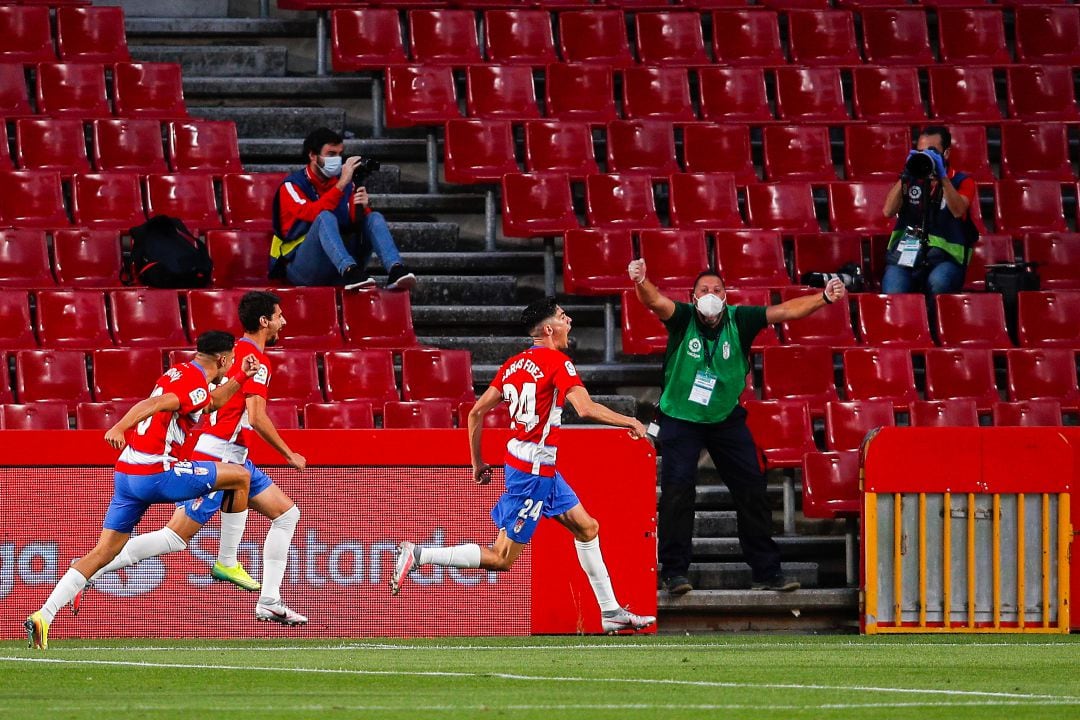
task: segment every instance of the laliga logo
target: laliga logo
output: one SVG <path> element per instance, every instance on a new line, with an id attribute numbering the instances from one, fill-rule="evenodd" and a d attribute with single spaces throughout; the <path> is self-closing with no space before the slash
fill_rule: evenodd
<path id="1" fill-rule="evenodd" d="M 913 184 L 909 189 L 909 198 L 913 201 L 918 201 L 921 197 L 923 191 L 921 187 Z"/>

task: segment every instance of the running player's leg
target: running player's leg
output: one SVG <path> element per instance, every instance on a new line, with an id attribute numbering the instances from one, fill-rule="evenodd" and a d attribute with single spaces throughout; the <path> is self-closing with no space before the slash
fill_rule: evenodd
<path id="1" fill-rule="evenodd" d="M 132 565 L 145 559 L 184 550 L 189 542 L 201 528 L 202 524 L 188 516 L 183 505 L 177 507 L 172 517 L 166 525 L 158 530 L 137 535 L 131 538 L 113 560 L 96 572 L 89 580 L 95 581 L 103 575 Z"/>
<path id="2" fill-rule="evenodd" d="M 256 609 L 256 618 L 287 624 L 302 624 L 308 622 L 306 617 L 288 608 L 281 599 L 280 589 L 287 565 L 290 545 L 300 516 L 300 510 L 291 499 L 259 469 L 252 466 L 252 494 L 249 502 L 251 507 L 272 521 L 264 541 L 262 589 Z"/>

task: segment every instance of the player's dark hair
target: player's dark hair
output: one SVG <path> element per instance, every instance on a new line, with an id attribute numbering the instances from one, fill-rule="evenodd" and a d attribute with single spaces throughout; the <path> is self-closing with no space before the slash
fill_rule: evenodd
<path id="1" fill-rule="evenodd" d="M 210 356 L 217 355 L 231 351 L 235 344 L 235 339 L 233 335 L 225 331 L 213 330 L 209 330 L 199 335 L 196 342 L 196 348 L 198 353 Z"/>
<path id="2" fill-rule="evenodd" d="M 344 140 L 340 134 L 326 127 L 321 127 L 312 131 L 305 139 L 303 145 L 303 159 L 305 163 L 310 162 L 310 153 L 314 153 L 317 157 L 319 155 L 323 146 L 329 144 L 333 145 L 342 144 Z"/>
<path id="3" fill-rule="evenodd" d="M 555 297 L 547 297 L 540 300 L 535 301 L 527 306 L 523 311 L 521 317 L 522 325 L 527 335 L 531 336 L 539 325 L 556 314 L 558 305 L 557 301 Z"/>
<path id="4" fill-rule="evenodd" d="M 726 286 L 722 275 L 718 272 L 709 268 L 702 271 L 696 276 L 692 285 L 691 286 L 691 292 L 695 289 L 700 280 L 705 277 L 717 277 Z"/>
<path id="5" fill-rule="evenodd" d="M 920 136 L 924 136 L 937 135 L 941 137 L 942 143 L 942 150 L 946 150 L 950 148 L 951 144 L 951 133 L 949 129 L 942 125 L 928 125 L 920 132 Z"/>
<path id="6" fill-rule="evenodd" d="M 274 306 L 280 303 L 279 297 L 274 293 L 267 291 L 248 291 L 241 299 L 238 306 L 238 314 L 241 325 L 246 332 L 254 332 L 260 329 L 259 319 L 263 317 L 272 317 L 274 313 Z"/>

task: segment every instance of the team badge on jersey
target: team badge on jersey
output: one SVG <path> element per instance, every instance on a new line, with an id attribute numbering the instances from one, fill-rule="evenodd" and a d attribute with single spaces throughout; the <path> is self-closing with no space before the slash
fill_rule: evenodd
<path id="1" fill-rule="evenodd" d="M 576 369 L 572 361 L 568 360 L 565 363 L 565 367 L 568 374 L 572 377 L 577 375 Z"/>
<path id="2" fill-rule="evenodd" d="M 269 372 L 267 366 L 261 364 L 253 378 L 256 383 L 267 385 L 269 380 Z"/>

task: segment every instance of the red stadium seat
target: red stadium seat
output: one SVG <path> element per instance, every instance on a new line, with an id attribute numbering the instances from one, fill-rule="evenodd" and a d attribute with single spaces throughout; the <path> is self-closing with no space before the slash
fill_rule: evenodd
<path id="1" fill-rule="evenodd" d="M 709 267 L 707 243 L 702 230 L 665 228 L 640 231 L 639 238 L 642 258 L 646 260 L 650 280 L 660 287 L 687 287 L 693 285 L 699 273 Z"/>
<path id="2" fill-rule="evenodd" d="M 701 113 L 702 120 L 721 123 L 768 122 L 774 119 L 768 102 L 764 70 L 757 67 L 709 67 L 698 70 L 700 89 Z"/>
<path id="3" fill-rule="evenodd" d="M 381 70 L 387 66 L 407 64 L 408 60 L 405 54 L 397 8 L 385 7 L 352 7 L 335 9 L 330 12 L 330 33 L 331 61 L 334 72 L 352 72 L 370 70 Z"/>
<path id="4" fill-rule="evenodd" d="M 1038 264 L 1037 270 L 1040 276 L 1041 286 L 1046 289 L 1080 289 L 1080 233 L 1051 232 L 1053 233 L 1029 233 L 1024 236 L 1024 260 Z"/>
<path id="5" fill-rule="evenodd" d="M 1031 121 L 1063 120 L 1075 122 L 1080 119 L 1080 111 L 1077 107 L 1072 70 L 1069 66 L 1014 65 L 1007 68 L 1008 108 L 1011 117 Z"/>
<path id="6" fill-rule="evenodd" d="M 1080 292 L 1058 291 L 1044 291 L 1042 292 L 1023 292 L 1019 293 L 1018 326 L 1018 334 L 1019 344 L 1023 347 L 1059 347 L 1080 349 L 1080 323 L 1075 322 L 1080 315 Z"/>
<path id="7" fill-rule="evenodd" d="M 691 99 L 687 69 L 679 67 L 631 67 L 623 71 L 623 113 L 627 119 L 646 119 L 680 121 L 691 121 L 696 120 Z"/>
<path id="8" fill-rule="evenodd" d="M 243 168 L 240 160 L 236 125 L 231 121 L 185 120 L 168 123 L 169 149 L 169 160 L 174 172 L 208 172 L 217 175 L 242 172 Z"/>
<path id="9" fill-rule="evenodd" d="M 636 229 L 656 227 L 660 226 L 656 211 L 651 179 L 647 176 L 637 175 L 604 174 L 586 177 L 586 214 L 589 225 L 600 227 L 623 227 Z"/>
<path id="10" fill-rule="evenodd" d="M 469 117 L 500 118 L 517 120 L 541 117 L 537 103 L 531 68 L 527 66 L 511 65 L 473 65 L 466 69 L 466 106 Z"/>
<path id="11" fill-rule="evenodd" d="M 125 230 L 146 222 L 138 174 L 126 172 L 80 174 L 74 177 L 72 196 L 72 211 L 77 225 L 95 228 Z"/>
<path id="12" fill-rule="evenodd" d="M 976 401 L 972 398 L 956 398 L 940 400 L 922 400 L 912 403 L 910 415 L 910 426 L 927 427 L 974 427 L 979 425 L 978 411 Z"/>
<path id="13" fill-rule="evenodd" d="M 284 287 L 273 290 L 280 298 L 286 323 L 281 333 L 282 344 L 290 348 L 336 348 L 342 346 L 342 333 L 338 323 L 336 289 L 332 287 Z"/>
<path id="14" fill-rule="evenodd" d="M 743 222 L 739 210 L 734 176 L 726 173 L 677 173 L 671 175 L 669 182 L 669 203 L 671 224 L 676 227 L 694 227 L 710 229 L 725 228 L 742 228 Z"/>
<path id="15" fill-rule="evenodd" d="M 564 61 L 596 63 L 616 67 L 627 67 L 633 63 L 628 44 L 626 25 L 622 10 L 614 9 L 565 10 L 558 14 L 559 51 Z"/>
<path id="16" fill-rule="evenodd" d="M 1006 179 L 998 182 L 995 186 L 995 202 L 996 228 L 998 233 L 1009 233 L 1015 236 L 1030 232 L 1067 232 L 1060 186 L 1056 181 L 1035 179 Z"/>
<path id="17" fill-rule="evenodd" d="M 985 125 L 953 125 L 951 129 L 952 141 L 950 152 L 950 166 L 960 169 L 979 182 L 994 182 L 994 177 L 990 165 L 987 150 L 987 130 Z"/>
<path id="18" fill-rule="evenodd" d="M 860 456 L 857 450 L 836 452 L 810 452 L 805 455 L 803 461 L 803 515 L 808 518 L 834 519 L 841 517 L 857 517 L 861 514 L 863 498 L 860 483 Z"/>
<path id="19" fill-rule="evenodd" d="M 813 428 L 807 403 L 801 400 L 753 400 L 743 403 L 747 413 L 747 423 L 756 445 L 764 459 L 766 468 L 789 467 L 800 467 L 805 454 L 816 450 L 813 435 Z"/>
<path id="20" fill-rule="evenodd" d="M 60 175 L 54 171 L 9 171 L 0 173 L 0 213 L 5 225 L 23 228 L 57 228 L 66 227 L 71 224 L 64 206 Z"/>
<path id="21" fill-rule="evenodd" d="M 39 113 L 54 116 L 67 116 L 85 119 L 111 116 L 110 112 L 103 68 L 100 64 L 70 63 L 41 63 L 36 68 L 37 109 Z"/>
<path id="22" fill-rule="evenodd" d="M 966 272 L 964 291 L 983 291 L 986 287 L 985 281 L 987 265 L 997 263 L 1010 263 L 1016 261 L 1011 234 L 981 234 L 973 250 Z"/>
<path id="23" fill-rule="evenodd" d="M 70 403 L 89 402 L 91 398 L 87 375 L 86 360 L 83 352 L 68 350 L 38 350 L 28 349 L 15 352 L 15 381 L 16 399 L 21 403 L 56 400 Z"/>
<path id="24" fill-rule="evenodd" d="M 214 263 L 212 278 L 214 285 L 220 287 L 245 287 L 266 285 L 268 272 L 267 263 L 271 241 L 272 231 L 231 230 L 213 230 L 206 233 L 206 239 L 209 252 Z"/>
<path id="25" fill-rule="evenodd" d="M 94 163 L 97 169 L 103 171 L 120 171 L 137 172 L 141 174 L 164 173 L 168 171 L 163 150 L 161 123 L 155 119 L 99 119 L 92 122 L 92 130 L 94 153 Z"/>
<path id="26" fill-rule="evenodd" d="M 552 172 L 565 173 L 576 179 L 600 172 L 596 162 L 591 130 L 585 123 L 563 120 L 534 120 L 524 123 L 525 166 L 528 172 Z"/>
<path id="27" fill-rule="evenodd" d="M 32 115 L 33 111 L 31 107 L 24 69 L 21 64 L 5 61 L 0 63 L 0 113 L 7 118 Z M 0 61 L 4 60 L 0 56 Z"/>
<path id="28" fill-rule="evenodd" d="M 165 119 L 186 118 L 187 114 L 182 85 L 181 69 L 179 64 L 165 63 L 119 63 L 114 66 L 113 73 L 115 112 L 118 117 L 161 118 Z"/>
<path id="29" fill-rule="evenodd" d="M 771 399 L 805 400 L 809 405 L 811 414 L 817 416 L 823 415 L 826 402 L 838 400 L 833 369 L 832 350 L 823 346 L 810 346 L 790 345 L 763 348 L 763 398 Z"/>
<path id="30" fill-rule="evenodd" d="M 452 71 L 450 67 L 420 65 L 387 67 L 386 76 L 385 102 L 386 125 L 392 128 L 431 124 L 440 124 L 460 116 Z"/>
<path id="31" fill-rule="evenodd" d="M 976 348 L 930 348 L 926 353 L 925 397 L 929 400 L 960 398 L 974 399 L 980 411 L 988 412 L 992 404 L 1000 399 L 995 382 L 991 350 Z"/>
<path id="32" fill-rule="evenodd" d="M 897 410 L 906 410 L 912 402 L 918 400 L 910 351 L 900 348 L 852 348 L 844 351 L 843 358 L 846 397 L 850 400 L 889 400 Z"/>
<path id="33" fill-rule="evenodd" d="M 1080 63 L 1080 9 L 1070 5 L 1053 6 L 1049 5 L 1038 5 L 1034 6 L 1018 5 L 1015 10 L 1015 49 L 1018 62 L 1030 62 L 1074 65 Z"/>
<path id="34" fill-rule="evenodd" d="M 949 65 L 940 65 L 929 68 L 930 87 L 929 92 L 930 105 L 934 117 L 953 122 L 988 122 L 1001 121 L 1002 115 L 996 97 L 992 67 L 957 67 Z"/>
<path id="35" fill-rule="evenodd" d="M 767 307 L 772 304 L 770 288 L 764 287 L 755 287 L 733 288 L 728 287 L 726 291 L 726 302 L 730 305 L 756 305 Z M 752 341 L 751 348 L 755 353 L 768 346 L 777 346 L 781 344 L 775 325 L 770 325 L 759 333 Z M 752 381 L 752 374 L 749 380 Z"/>
<path id="36" fill-rule="evenodd" d="M 56 284 L 50 271 L 48 250 L 44 234 L 41 230 L 7 228 L 0 230 L 0 287 L 47 287 Z M 23 305 L 27 298 L 23 295 Z"/>
<path id="37" fill-rule="evenodd" d="M 23 118 L 15 121 L 16 154 L 15 158 L 20 168 L 56 171 L 68 177 L 77 172 L 90 172 L 90 165 L 87 153 L 83 125 L 80 119 L 66 117 L 62 118 Z"/>
<path id="38" fill-rule="evenodd" d="M 126 404 L 109 402 L 81 402 L 76 405 L 76 429 L 85 430 L 107 430 L 123 417 L 129 408 Z"/>
<path id="39" fill-rule="evenodd" d="M 7 404 L 2 406 L 3 418 L 3 427 L 8 430 L 67 430 L 69 426 L 68 406 L 62 402 L 34 402 L 22 404 Z"/>
<path id="40" fill-rule="evenodd" d="M 1062 123 L 1025 123 L 1021 124 L 1007 124 L 1002 127 L 1001 144 L 1001 171 L 1003 177 L 1021 177 L 1047 179 L 1068 182 L 1075 178 L 1069 159 L 1067 126 Z"/>
<path id="41" fill-rule="evenodd" d="M 398 350 L 415 346 L 417 341 L 413 325 L 410 299 L 408 293 L 372 289 L 342 294 L 342 326 L 347 344 L 354 347 L 373 348 L 386 348 Z"/>
<path id="42" fill-rule="evenodd" d="M 687 173 L 731 173 L 738 184 L 757 183 L 757 177 L 752 161 L 750 135 L 747 125 L 734 124 L 730 125 L 704 123 L 684 126 L 683 133 L 684 167 Z"/>
<path id="43" fill-rule="evenodd" d="M 794 280 L 799 281 L 805 273 L 813 272 L 828 273 L 835 273 L 844 266 L 852 264 L 859 268 L 863 267 L 861 238 L 856 234 L 830 233 L 815 233 L 811 234 L 795 235 L 793 243 L 793 264 Z"/>
<path id="44" fill-rule="evenodd" d="M 565 121 L 604 123 L 617 118 L 614 94 L 614 81 L 611 66 L 592 64 L 572 64 L 554 63 L 546 68 L 545 85 L 546 115 Z"/>
<path id="45" fill-rule="evenodd" d="M 827 403 L 825 409 L 825 435 L 827 448 L 832 451 L 858 450 L 867 434 L 879 427 L 890 427 L 895 425 L 893 404 L 888 400 L 858 400 L 845 402 L 833 401 Z"/>
<path id="46" fill-rule="evenodd" d="M 476 19 L 473 10 L 438 8 L 409 10 L 408 17 L 410 54 L 414 63 L 425 65 L 452 65 L 463 66 L 482 63 L 477 36 Z"/>
<path id="47" fill-rule="evenodd" d="M 632 289 L 633 285 L 627 274 L 627 267 L 633 256 L 631 233 L 629 229 L 588 228 L 568 230 L 565 235 L 563 253 L 563 274 L 565 291 L 570 294 L 587 295 L 606 295 Z"/>
<path id="48" fill-rule="evenodd" d="M 571 190 L 568 175 L 559 173 L 532 173 L 528 174 L 506 174 L 502 179 L 502 208 L 503 234 L 509 237 L 529 237 L 561 234 L 568 230 L 579 227 L 572 203 Z"/>
<path id="49" fill-rule="evenodd" d="M 864 344 L 876 346 L 921 349 L 934 346 L 930 332 L 925 296 L 920 293 L 894 294 L 884 295 L 861 293 L 855 296 L 859 318 L 859 332 Z"/>
<path id="50" fill-rule="evenodd" d="M 79 290 L 57 289 L 37 291 L 36 296 L 37 321 L 36 328 L 41 347 L 63 349 L 87 349 L 107 347 L 112 344 L 109 334 L 104 297 L 99 290 Z"/>
<path id="51" fill-rule="evenodd" d="M 874 65 L 907 65 L 912 67 L 932 65 L 935 61 L 930 45 L 926 11 L 920 7 L 874 7 L 861 9 L 864 54 L 867 62 Z"/>
<path id="52" fill-rule="evenodd" d="M 130 347 L 151 347 L 158 348 L 181 347 L 188 345 L 188 340 L 185 336 L 177 293 L 172 290 L 144 289 L 113 290 L 107 293 L 112 312 L 110 329 L 118 345 Z M 211 329 L 221 329 L 237 334 L 240 329 L 235 321 L 226 326 L 214 327 L 199 327 L 198 332 L 192 335 L 192 341 L 203 331 Z"/>
<path id="53" fill-rule="evenodd" d="M 269 348 L 266 353 L 272 369 L 269 387 L 270 402 L 283 400 L 300 405 L 310 402 L 323 402 L 324 398 L 320 384 L 314 351 L 304 350 Z"/>
<path id="54" fill-rule="evenodd" d="M 747 65 L 761 67 L 783 65 L 787 62 L 780 40 L 778 15 L 774 12 L 753 8 L 740 7 L 715 11 L 712 16 L 713 35 L 713 52 L 718 65 Z"/>
<path id="55" fill-rule="evenodd" d="M 791 281 L 786 272 L 780 237 L 777 232 L 749 229 L 747 230 L 719 230 L 714 233 L 718 266 L 726 281 L 735 287 L 788 285 Z"/>
<path id="56" fill-rule="evenodd" d="M 0 51 L 0 61 L 8 63 L 30 63 L 55 61 L 57 56 L 54 51 L 49 9 L 45 7 L 20 7 L 13 3 L 0 7 L 0 37 L 4 38 L 3 47 Z"/>
<path id="57" fill-rule="evenodd" d="M 487 61 L 499 64 L 518 64 L 534 66 L 543 66 L 557 61 L 555 50 L 551 13 L 545 10 L 512 8 L 488 10 L 484 12 L 484 38 Z"/>
<path id="58" fill-rule="evenodd" d="M 788 322 L 782 324 L 783 334 L 786 344 L 793 345 L 825 345 L 839 348 L 856 344 L 851 321 L 850 306 L 846 299 L 826 306 L 812 315 L 802 319 Z M 782 288 L 780 300 L 785 301 L 808 294 L 807 290 L 800 288 Z"/>
<path id="59" fill-rule="evenodd" d="M 456 119 L 446 123 L 444 141 L 445 158 L 444 169 L 447 182 L 462 184 L 499 182 L 504 174 L 520 172 L 514 154 L 514 141 L 510 120 L 474 120 Z"/>
<path id="60" fill-rule="evenodd" d="M 210 330 L 220 330 L 239 336 L 243 332 L 238 315 L 238 304 L 245 291 L 230 289 L 218 289 L 212 290 L 200 289 L 186 291 L 187 303 L 187 315 L 186 324 L 191 340 L 194 341 L 203 333 Z"/>
<path id="61" fill-rule="evenodd" d="M 791 126 L 768 126 L 763 129 L 764 163 L 766 179 L 771 181 L 784 180 L 801 180 L 815 182 L 826 182 L 836 180 L 836 174 L 833 167 L 828 129 L 823 126 L 795 125 Z"/>
<path id="62" fill-rule="evenodd" d="M 323 403 L 308 403 L 303 407 L 304 425 L 305 429 L 374 429 L 373 405 L 370 401 L 358 400 L 347 401 Z"/>
<path id="63" fill-rule="evenodd" d="M 643 65 L 709 65 L 710 60 L 705 51 L 700 14 L 695 12 L 673 10 L 658 12 L 639 12 L 634 14 L 635 32 L 638 59 Z"/>
<path id="64" fill-rule="evenodd" d="M 505 402 L 501 402 L 486 413 L 483 418 L 483 428 L 491 428 L 504 429 L 510 427 L 511 419 L 509 413 L 509 405 Z M 468 428 L 468 416 L 475 402 L 463 402 L 458 407 L 458 427 L 463 428 Z"/>
<path id="65" fill-rule="evenodd" d="M 1007 353 L 1008 383 L 1008 400 L 1015 401 L 1042 399 L 1055 399 L 1066 409 L 1076 411 L 1080 406 L 1080 390 L 1077 383 L 1076 354 L 1072 349 L 1011 349 Z"/>
<path id="66" fill-rule="evenodd" d="M 1010 65 L 1011 59 L 1006 41 L 1002 9 L 995 7 L 945 7 L 937 10 L 940 44 L 941 62 L 957 65 Z"/>
<path id="67" fill-rule="evenodd" d="M 121 244 L 118 231 L 81 228 L 54 230 L 53 239 L 56 279 L 61 286 L 74 287 L 111 287 L 119 284 L 122 270 Z"/>
<path id="68" fill-rule="evenodd" d="M 803 65 L 827 65 L 831 66 L 858 65 L 862 63 L 858 48 L 852 14 L 842 10 L 824 10 L 798 9 L 787 12 L 791 63 Z"/>
<path id="69" fill-rule="evenodd" d="M 663 353 L 666 348 L 668 337 L 667 329 L 656 316 L 637 299 L 633 291 L 623 292 L 621 303 L 621 327 L 622 351 L 627 354 L 640 355 Z M 676 296 L 681 294 L 667 291 L 668 296 Z"/>
<path id="70" fill-rule="evenodd" d="M 27 293 L 23 291 L 1 289 L 0 294 L 0 346 L 7 350 L 32 349 L 38 347 L 33 331 Z M 8 383 L 0 381 L 0 392 Z M 6 361 L 7 356 L 0 352 L 0 360 Z"/>
<path id="71" fill-rule="evenodd" d="M 476 398 L 473 386 L 471 354 L 465 350 L 425 349 L 410 349 L 402 353 L 402 396 L 405 401 L 428 400 L 447 400 L 455 406 L 461 402 L 472 401 Z"/>
<path id="72" fill-rule="evenodd" d="M 285 177 L 284 173 L 229 173 L 222 178 L 223 213 L 226 225 L 232 229 L 255 230 L 272 230 L 272 208 L 274 197 Z"/>
<path id="73" fill-rule="evenodd" d="M 784 183 L 764 183 L 747 186 L 746 191 L 748 224 L 753 228 L 776 230 L 791 233 L 819 232 L 820 228 L 815 212 L 812 190 L 809 182 L 786 182 Z"/>
<path id="74" fill-rule="evenodd" d="M 614 173 L 627 173 L 642 172 L 657 177 L 679 172 L 675 151 L 675 142 L 671 123 L 648 120 L 617 120 L 607 124 L 607 171 Z"/>
<path id="75" fill-rule="evenodd" d="M 984 348 L 1006 348 L 1011 346 L 1006 329 L 1005 319 L 1001 296 L 995 293 L 979 294 L 936 295 L 938 337 L 942 346 Z"/>
<path id="76" fill-rule="evenodd" d="M 823 122 L 844 123 L 850 119 L 847 113 L 841 86 L 840 69 L 833 67 L 783 67 L 776 70 L 777 97 L 776 102 L 777 117 L 792 122 Z"/>
<path id="77" fill-rule="evenodd" d="M 895 181 L 870 181 L 833 182 L 828 187 L 830 225 L 833 230 L 838 231 L 856 232 L 864 234 L 889 234 L 896 220 L 882 215 L 885 197 Z"/>
<path id="78" fill-rule="evenodd" d="M 121 7 L 61 7 L 56 10 L 57 46 L 60 59 L 64 61 L 93 62 L 112 62 L 129 61 L 130 55 L 126 40 L 124 13 Z"/>
<path id="79" fill-rule="evenodd" d="M 992 421 L 995 426 L 1018 426 L 1037 427 L 1062 426 L 1062 411 L 1061 404 L 1055 399 L 1039 399 L 1014 402 L 1000 402 L 993 405 L 991 413 Z"/>
<path id="80" fill-rule="evenodd" d="M 205 230 L 220 228 L 222 224 L 217 208 L 212 177 L 200 174 L 168 174 L 164 175 L 150 175 L 145 179 L 148 216 L 167 215 L 181 219 L 189 229 L 196 233 Z"/>
<path id="81" fill-rule="evenodd" d="M 268 417 L 277 429 L 299 429 L 298 411 L 296 403 L 284 401 L 267 402 L 266 411 Z"/>
<path id="82" fill-rule="evenodd" d="M 91 364 L 93 380 L 92 389 L 96 402 L 133 402 L 149 396 L 163 372 L 161 349 L 154 347 L 143 348 L 111 348 L 94 350 L 91 354 Z"/>
<path id="83" fill-rule="evenodd" d="M 873 66 L 853 68 L 853 105 L 855 117 L 875 123 L 897 122 L 924 123 L 928 117 L 920 94 L 918 72 L 915 67 Z"/>
<path id="84" fill-rule="evenodd" d="M 453 428 L 453 407 L 449 401 L 427 401 L 401 402 L 389 402 L 385 404 L 383 416 L 383 427 L 389 429 L 418 429 Z"/>
<path id="85" fill-rule="evenodd" d="M 376 414 L 381 414 L 383 403 L 399 399 L 394 370 L 392 353 L 388 350 L 343 350 L 325 352 L 324 361 L 326 376 L 326 398 L 331 401 L 360 400 L 372 402 Z"/>

